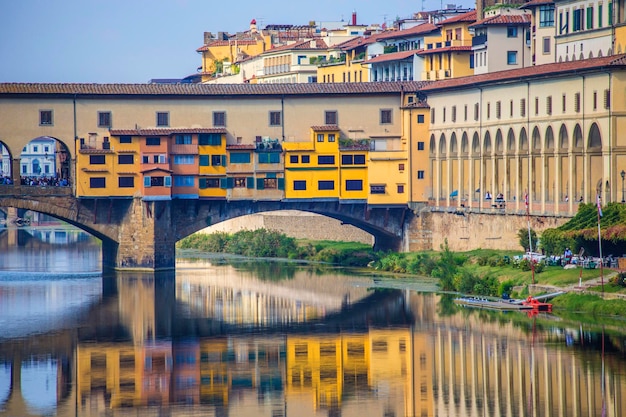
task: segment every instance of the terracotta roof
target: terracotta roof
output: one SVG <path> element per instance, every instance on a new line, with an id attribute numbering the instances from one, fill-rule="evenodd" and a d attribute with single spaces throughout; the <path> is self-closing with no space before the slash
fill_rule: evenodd
<path id="1" fill-rule="evenodd" d="M 386 32 L 381 34 L 377 36 L 377 40 L 384 39 L 391 39 L 399 37 L 403 37 L 415 35 L 428 33 L 439 30 L 439 27 L 431 23 L 424 23 L 407 29 L 396 31 Z"/>
<path id="2" fill-rule="evenodd" d="M 329 48 L 326 43 L 321 39 L 312 39 L 289 44 L 273 48 L 264 52 L 264 54 L 268 54 L 292 50 L 315 49 L 321 49 L 325 50 Z"/>
<path id="3" fill-rule="evenodd" d="M 75 83 L 0 83 L 0 96 L 15 95 L 48 96 L 63 97 L 120 96 L 127 97 L 132 96 L 171 97 L 187 98 L 191 96 L 198 97 L 232 96 L 319 95 L 383 94 L 390 93 L 399 93 L 403 91 L 418 90 L 429 82 L 421 81 L 407 81 L 382 83 L 378 82 L 356 83 L 311 83 L 277 84 L 203 84 L 197 83 L 181 84 L 113 84 Z"/>
<path id="4" fill-rule="evenodd" d="M 477 17 L 476 9 L 468 12 L 449 18 L 438 23 L 438 26 L 441 26 L 454 23 L 463 22 L 475 22 Z"/>
<path id="5" fill-rule="evenodd" d="M 450 47 L 445 47 L 430 49 L 423 49 L 419 51 L 418 50 L 418 55 L 426 55 L 447 52 L 472 51 L 472 47 L 470 46 L 448 46 Z"/>
<path id="6" fill-rule="evenodd" d="M 522 15 L 498 15 L 489 17 L 481 20 L 469 26 L 470 27 L 479 27 L 491 25 L 530 25 L 531 18 L 529 14 L 524 14 Z"/>
<path id="7" fill-rule="evenodd" d="M 325 132 L 323 131 L 329 132 L 338 131 L 340 130 L 338 126 L 336 125 L 319 125 L 317 126 L 311 126 L 311 130 L 318 132 Z"/>
<path id="8" fill-rule="evenodd" d="M 410 51 L 405 51 L 383 54 L 379 55 L 366 61 L 364 62 L 368 64 L 383 62 L 401 60 L 408 57 L 416 55 L 420 50 L 408 50 Z"/>
<path id="9" fill-rule="evenodd" d="M 530 0 L 519 7 L 520 9 L 536 7 L 543 5 L 549 4 L 553 4 L 556 2 L 553 0 Z"/>
<path id="10" fill-rule="evenodd" d="M 255 45 L 262 40 L 246 39 L 248 40 L 220 40 L 212 41 L 204 45 L 196 50 L 198 52 L 208 51 L 210 47 L 228 46 L 230 45 L 234 46 L 236 45 L 240 46 L 245 45 Z"/>
<path id="11" fill-rule="evenodd" d="M 350 50 L 360 46 L 368 45 L 376 41 L 377 38 L 375 34 L 374 36 L 365 37 L 361 36 L 356 37 L 338 44 L 333 47 L 342 50 Z"/>
<path id="12" fill-rule="evenodd" d="M 560 73 L 575 72 L 583 70 L 590 70 L 612 66 L 626 66 L 626 54 L 623 55 L 603 57 L 581 60 L 558 63 L 553 63 L 522 68 L 464 77 L 435 81 L 423 87 L 422 90 L 427 91 L 433 91 L 467 87 L 479 84 L 487 84 L 505 82 L 509 82 L 513 80 L 518 80 L 522 78 L 547 77 Z"/>
<path id="13" fill-rule="evenodd" d="M 113 129 L 108 132 L 113 136 L 120 136 L 124 135 L 137 136 L 168 136 L 178 134 L 188 134 L 211 133 L 217 133 L 224 134 L 228 131 L 224 128 L 149 128 L 147 129 Z"/>
<path id="14" fill-rule="evenodd" d="M 227 145 L 226 148 L 228 150 L 252 150 L 256 149 L 256 146 L 253 144 L 234 144 L 230 145 Z"/>

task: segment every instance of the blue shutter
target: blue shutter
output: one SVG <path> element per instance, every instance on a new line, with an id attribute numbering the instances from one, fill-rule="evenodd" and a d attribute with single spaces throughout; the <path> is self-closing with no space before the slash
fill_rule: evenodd
<path id="1" fill-rule="evenodd" d="M 280 190 L 284 190 L 285 188 L 285 179 L 283 178 L 278 178 L 278 189 Z"/>
<path id="2" fill-rule="evenodd" d="M 257 187 L 255 187 L 259 190 L 263 190 L 264 188 L 264 178 L 257 178 Z"/>
<path id="3" fill-rule="evenodd" d="M 170 176 L 165 176 L 164 179 L 164 183 L 166 187 L 171 187 L 172 185 L 172 177 Z"/>
<path id="4" fill-rule="evenodd" d="M 249 189 L 254 189 L 254 177 L 247 177 L 247 181 L 246 181 L 248 190 Z"/>
<path id="5" fill-rule="evenodd" d="M 145 176 L 144 179 L 144 187 L 151 187 L 151 177 L 149 176 Z"/>

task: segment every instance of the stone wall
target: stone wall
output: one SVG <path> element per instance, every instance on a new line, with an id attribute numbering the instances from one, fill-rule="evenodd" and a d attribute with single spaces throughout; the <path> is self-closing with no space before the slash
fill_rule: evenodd
<path id="1" fill-rule="evenodd" d="M 206 228 L 200 232 L 205 233 L 224 232 L 233 233 L 244 229 L 251 230 L 262 228 L 274 230 L 299 239 L 346 241 L 353 241 L 368 244 L 373 244 L 373 237 L 368 233 L 351 225 L 343 224 L 338 220 L 313 213 L 291 210 L 282 210 L 244 216 L 222 222 Z"/>
<path id="2" fill-rule="evenodd" d="M 529 223 L 525 214 L 478 213 L 469 211 L 439 212 L 424 209 L 419 214 L 407 227 L 408 232 L 407 251 L 415 251 L 428 249 L 439 250 L 446 240 L 450 249 L 454 251 L 467 251 L 480 248 L 485 249 L 522 250 L 517 234 L 520 229 L 527 229 Z M 530 216 L 530 226 L 538 235 L 545 229 L 557 227 L 568 221 L 570 217 L 540 216 Z"/>

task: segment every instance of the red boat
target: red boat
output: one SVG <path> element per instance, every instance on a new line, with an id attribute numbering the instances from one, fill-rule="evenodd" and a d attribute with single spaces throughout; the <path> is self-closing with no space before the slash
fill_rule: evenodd
<path id="1" fill-rule="evenodd" d="M 552 312 L 552 304 L 543 302 L 537 300 L 531 296 L 529 296 L 526 300 L 522 302 L 523 305 L 533 307 L 531 308 L 535 311 L 542 312 Z"/>

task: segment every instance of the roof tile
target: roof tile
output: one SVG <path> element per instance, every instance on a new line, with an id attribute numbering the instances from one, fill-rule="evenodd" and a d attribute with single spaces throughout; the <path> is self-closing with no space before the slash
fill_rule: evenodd
<path id="1" fill-rule="evenodd" d="M 228 132 L 225 128 L 150 128 L 146 129 L 113 129 L 108 132 L 113 136 L 168 136 L 178 134 L 188 134 L 211 133 L 217 133 L 224 134 Z"/>

